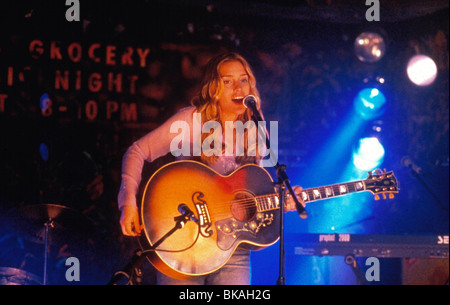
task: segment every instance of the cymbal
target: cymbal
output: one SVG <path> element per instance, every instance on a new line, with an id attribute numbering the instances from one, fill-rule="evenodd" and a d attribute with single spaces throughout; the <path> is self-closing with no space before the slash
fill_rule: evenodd
<path id="1" fill-rule="evenodd" d="M 42 280 L 37 276 L 33 274 L 23 270 L 15 268 L 7 267 L 0 267 L 0 285 L 42 285 Z"/>
<path id="2" fill-rule="evenodd" d="M 33 242 L 44 243 L 46 223 L 49 229 L 49 240 L 52 242 L 58 240 L 64 240 L 88 236 L 92 231 L 92 223 L 83 215 L 79 212 L 71 208 L 62 205 L 50 204 L 39 204 L 37 205 L 27 205 L 11 209 L 7 214 L 12 231 L 21 237 Z"/>

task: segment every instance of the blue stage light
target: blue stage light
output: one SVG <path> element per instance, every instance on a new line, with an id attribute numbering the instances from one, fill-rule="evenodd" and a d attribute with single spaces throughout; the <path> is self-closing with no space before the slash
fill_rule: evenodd
<path id="1" fill-rule="evenodd" d="M 49 156 L 49 152 L 48 147 L 45 143 L 41 143 L 39 147 L 39 150 L 41 158 L 46 162 L 48 161 Z"/>
<path id="2" fill-rule="evenodd" d="M 376 137 L 369 137 L 360 139 L 357 147 L 353 152 L 353 162 L 354 166 L 360 170 L 366 171 L 370 171 L 375 169 L 382 164 L 383 160 L 384 160 L 385 150 L 383 146 Z"/>
<path id="3" fill-rule="evenodd" d="M 48 94 L 46 93 L 44 93 L 40 98 L 40 108 L 43 113 L 48 111 L 47 110 L 49 109 L 50 105 L 51 102 Z"/>
<path id="4" fill-rule="evenodd" d="M 386 99 L 384 95 L 379 89 L 375 88 L 365 88 L 360 91 L 357 95 L 354 100 L 354 107 L 356 111 L 362 118 L 366 120 L 370 120 L 378 117 L 382 115 L 385 111 L 385 107 Z"/>

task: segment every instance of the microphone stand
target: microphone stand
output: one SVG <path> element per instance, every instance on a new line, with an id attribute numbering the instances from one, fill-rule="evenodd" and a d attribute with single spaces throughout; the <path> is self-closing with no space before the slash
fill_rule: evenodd
<path id="1" fill-rule="evenodd" d="M 285 285 L 284 266 L 284 260 L 285 256 L 284 247 L 284 218 L 286 198 L 285 189 L 287 188 L 289 192 L 294 200 L 296 204 L 296 208 L 299 214 L 300 218 L 304 219 L 308 216 L 302 204 L 298 200 L 295 193 L 290 184 L 290 181 L 286 173 L 286 165 L 282 164 L 281 165 L 277 162 L 275 166 L 277 176 L 278 180 L 279 190 L 279 196 L 281 204 L 280 209 L 280 242 L 279 265 L 279 276 L 277 281 L 277 285 Z"/>
<path id="2" fill-rule="evenodd" d="M 190 213 L 186 212 L 174 218 L 175 223 L 174 227 L 170 230 L 156 242 L 146 250 L 137 250 L 132 258 L 130 263 L 126 265 L 123 269 L 118 271 L 113 274 L 113 276 L 107 285 L 118 285 L 118 282 L 125 277 L 129 280 L 125 284 L 127 285 L 133 285 L 133 283 L 141 284 L 142 278 L 142 271 L 140 268 L 143 263 L 147 257 L 149 253 L 155 251 L 160 244 L 170 236 L 178 230 L 184 227 L 185 223 L 190 220 Z"/>
<path id="3" fill-rule="evenodd" d="M 273 157 L 268 136 L 265 130 L 262 130 L 266 136 L 265 137 L 266 142 L 265 144 L 268 151 L 269 149 L 270 157 L 271 159 L 276 161 L 275 168 L 278 181 L 279 188 L 280 208 L 280 240 L 279 263 L 279 276 L 277 280 L 277 285 L 285 285 L 284 266 L 284 260 L 285 256 L 284 247 L 284 217 L 286 197 L 285 194 L 285 189 L 286 187 L 294 200 L 296 204 L 296 208 L 301 218 L 304 219 L 308 216 L 302 204 L 298 200 L 295 193 L 290 184 L 290 181 L 286 173 L 286 165 L 282 164 L 279 164 L 278 159 Z M 256 125 L 258 129 L 258 136 L 260 131 L 258 122 L 263 120 L 259 112 L 256 107 L 256 97 L 255 100 L 254 102 L 250 101 L 248 105 L 244 102 L 245 106 L 250 108 L 253 114 L 252 118 Z"/>
<path id="4" fill-rule="evenodd" d="M 411 172 L 411 173 L 424 187 L 428 192 L 436 201 L 440 206 L 442 209 L 448 213 L 448 208 L 446 208 L 444 204 L 441 200 L 431 189 L 428 185 L 422 178 L 418 171 L 414 170 L 411 166 L 407 166 L 410 168 Z"/>

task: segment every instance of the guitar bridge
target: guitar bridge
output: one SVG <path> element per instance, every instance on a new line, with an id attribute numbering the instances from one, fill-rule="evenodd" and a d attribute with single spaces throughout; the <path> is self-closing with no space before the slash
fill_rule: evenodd
<path id="1" fill-rule="evenodd" d="M 207 203 L 203 200 L 204 194 L 201 192 L 195 192 L 192 197 L 192 200 L 196 208 L 199 217 L 199 221 L 200 233 L 203 237 L 211 237 L 213 233 L 213 232 L 210 228 L 212 224 L 211 223 L 209 212 L 207 207 Z"/>

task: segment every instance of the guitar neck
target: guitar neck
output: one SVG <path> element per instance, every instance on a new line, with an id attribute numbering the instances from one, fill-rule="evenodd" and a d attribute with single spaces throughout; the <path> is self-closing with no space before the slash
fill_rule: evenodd
<path id="1" fill-rule="evenodd" d="M 304 189 L 300 194 L 305 203 L 319 200 L 324 199 L 341 196 L 353 193 L 365 191 L 366 190 L 365 185 L 363 180 L 358 180 L 360 181 L 349 182 L 331 185 L 314 188 Z"/>
<path id="2" fill-rule="evenodd" d="M 305 203 L 336 197 L 359 192 L 366 191 L 364 180 L 360 180 L 358 181 L 348 182 L 313 188 L 303 189 L 301 193 L 299 194 Z M 259 211 L 263 212 L 280 208 L 278 192 L 273 194 L 263 195 L 254 197 L 256 198 L 257 207 Z"/>

